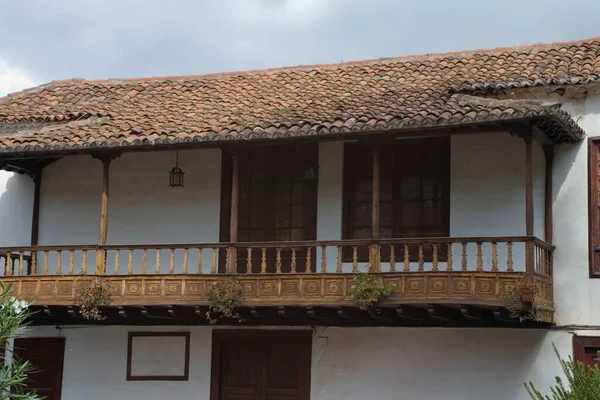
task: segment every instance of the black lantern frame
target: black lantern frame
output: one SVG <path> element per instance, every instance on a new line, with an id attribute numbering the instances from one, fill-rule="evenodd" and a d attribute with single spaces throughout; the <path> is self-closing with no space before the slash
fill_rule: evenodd
<path id="1" fill-rule="evenodd" d="M 179 168 L 178 163 L 178 150 L 176 153 L 176 163 L 175 167 L 172 168 L 169 173 L 169 187 L 184 187 L 184 174 L 185 174 L 181 168 Z"/>

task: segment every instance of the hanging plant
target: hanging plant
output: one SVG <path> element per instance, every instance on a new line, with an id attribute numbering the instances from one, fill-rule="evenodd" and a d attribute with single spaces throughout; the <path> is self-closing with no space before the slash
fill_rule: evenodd
<path id="1" fill-rule="evenodd" d="M 84 319 L 93 320 L 100 320 L 105 318 L 98 307 L 109 305 L 111 300 L 110 290 L 108 282 L 101 278 L 94 278 L 76 282 L 75 303 L 79 308 L 80 313 Z"/>
<path id="2" fill-rule="evenodd" d="M 221 279 L 212 282 L 208 290 L 209 309 L 206 313 L 207 318 L 211 324 L 215 324 L 219 319 L 226 318 L 234 319 L 240 322 L 244 321 L 235 309 L 241 305 L 242 293 L 242 285 L 235 277 Z"/>
<path id="3" fill-rule="evenodd" d="M 552 313 L 552 304 L 546 299 L 541 296 L 536 285 L 525 282 L 525 276 L 517 281 L 512 289 L 506 291 L 504 295 L 505 305 L 509 313 L 510 317 L 516 319 L 520 322 L 532 321 L 543 322 L 548 320 Z"/>
<path id="4" fill-rule="evenodd" d="M 350 294 L 359 305 L 360 309 L 365 310 L 377 303 L 381 297 L 390 295 L 393 291 L 393 287 L 379 280 L 374 274 L 370 273 L 371 264 L 366 265 L 366 272 L 361 272 L 352 282 L 349 292 Z"/>

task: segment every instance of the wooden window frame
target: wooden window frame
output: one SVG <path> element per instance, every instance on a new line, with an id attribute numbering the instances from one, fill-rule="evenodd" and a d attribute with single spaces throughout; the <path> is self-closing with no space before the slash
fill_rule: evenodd
<path id="1" fill-rule="evenodd" d="M 304 400 L 310 400 L 311 377 L 312 367 L 312 342 L 313 332 L 310 330 L 281 330 L 231 329 L 219 329 L 213 330 L 212 339 L 211 370 L 210 400 L 219 400 L 220 396 L 221 354 L 222 341 L 228 339 L 251 339 L 253 338 L 263 340 L 277 337 L 283 335 L 296 338 L 305 341 L 307 348 L 304 350 L 308 356 L 308 367 L 306 372 L 302 377 L 303 383 L 308 392 L 303 394 Z"/>
<path id="2" fill-rule="evenodd" d="M 190 342 L 190 332 L 129 332 L 128 335 L 127 362 L 127 372 L 126 381 L 189 381 Z M 184 370 L 183 375 L 137 375 L 133 376 L 131 373 L 132 349 L 133 339 L 136 337 L 181 337 L 185 338 L 185 347 Z"/>
<path id="3" fill-rule="evenodd" d="M 442 218 L 444 234 L 435 236 L 449 237 L 450 233 L 450 198 L 451 176 L 451 143 L 449 137 L 435 137 L 437 138 L 407 139 L 408 140 L 414 140 L 413 143 L 417 143 L 415 149 L 423 148 L 427 146 L 425 142 L 429 139 L 438 143 L 446 148 L 446 152 L 443 159 L 439 162 L 447 164 L 447 168 L 443 169 L 444 175 L 439 177 L 442 185 L 442 203 L 445 214 Z M 351 233 L 352 229 L 353 208 L 354 201 L 352 193 L 355 183 L 355 177 L 348 169 L 349 165 L 347 157 L 353 154 L 347 150 L 349 145 L 356 145 L 356 143 L 346 143 L 344 147 L 342 205 L 342 239 L 347 240 L 353 240 Z M 427 237 L 426 234 L 415 236 L 400 236 L 396 234 L 397 228 L 396 224 L 397 219 L 392 216 L 392 237 Z M 392 190 L 392 204 L 400 202 L 398 198 L 399 194 L 398 188 L 394 187 Z M 345 262 L 352 262 L 350 249 L 344 249 L 343 257 Z M 400 146 L 402 141 L 395 141 L 391 144 L 395 146 Z M 368 260 L 359 257 L 361 263 Z M 417 140 L 423 140 L 423 143 L 418 143 Z M 367 143 L 362 144 L 367 147 Z"/>
<path id="4" fill-rule="evenodd" d="M 585 363 L 585 358 L 587 348 L 600 348 L 600 337 L 583 336 L 573 335 L 573 357 L 574 361 L 579 362 Z"/>
<path id="5" fill-rule="evenodd" d="M 600 251 L 595 250 L 600 248 L 600 202 L 599 195 L 598 178 L 600 170 L 598 166 L 599 159 L 598 154 L 600 151 L 600 138 L 588 138 L 588 214 L 589 230 L 588 234 L 589 244 L 589 278 L 600 278 Z"/>

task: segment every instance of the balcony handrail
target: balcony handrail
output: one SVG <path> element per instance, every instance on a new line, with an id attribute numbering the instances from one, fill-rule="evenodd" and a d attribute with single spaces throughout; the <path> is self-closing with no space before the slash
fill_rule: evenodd
<path id="1" fill-rule="evenodd" d="M 41 251 L 89 250 L 87 251 L 128 249 L 141 250 L 200 248 L 215 248 L 219 249 L 232 247 L 237 248 L 274 248 L 281 247 L 290 248 L 294 247 L 335 246 L 355 246 L 379 244 L 421 244 L 484 243 L 504 242 L 521 243 L 532 241 L 537 245 L 549 251 L 555 250 L 554 246 L 534 236 L 497 236 L 475 237 L 439 237 L 379 238 L 359 239 L 288 241 L 238 242 L 233 243 L 229 242 L 178 243 L 140 244 L 117 244 L 99 245 L 95 244 L 81 245 L 49 245 L 0 247 L 0 256 L 5 253 Z"/>

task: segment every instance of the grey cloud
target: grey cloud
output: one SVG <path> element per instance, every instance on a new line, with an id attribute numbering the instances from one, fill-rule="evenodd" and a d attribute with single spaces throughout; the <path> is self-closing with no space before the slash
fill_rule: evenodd
<path id="1" fill-rule="evenodd" d="M 387 0 L 192 0 L 165 1 L 155 0 L 50 0 L 0 1 L 0 57 L 31 75 L 36 82 L 75 77 L 96 78 L 192 74 L 355 60 L 430 52 L 436 52 L 543 42 L 581 39 L 599 34 L 597 20 L 600 13 L 600 3 L 596 0 L 575 0 L 567 4 L 557 0 L 452 1 L 442 0 L 401 1 Z"/>

